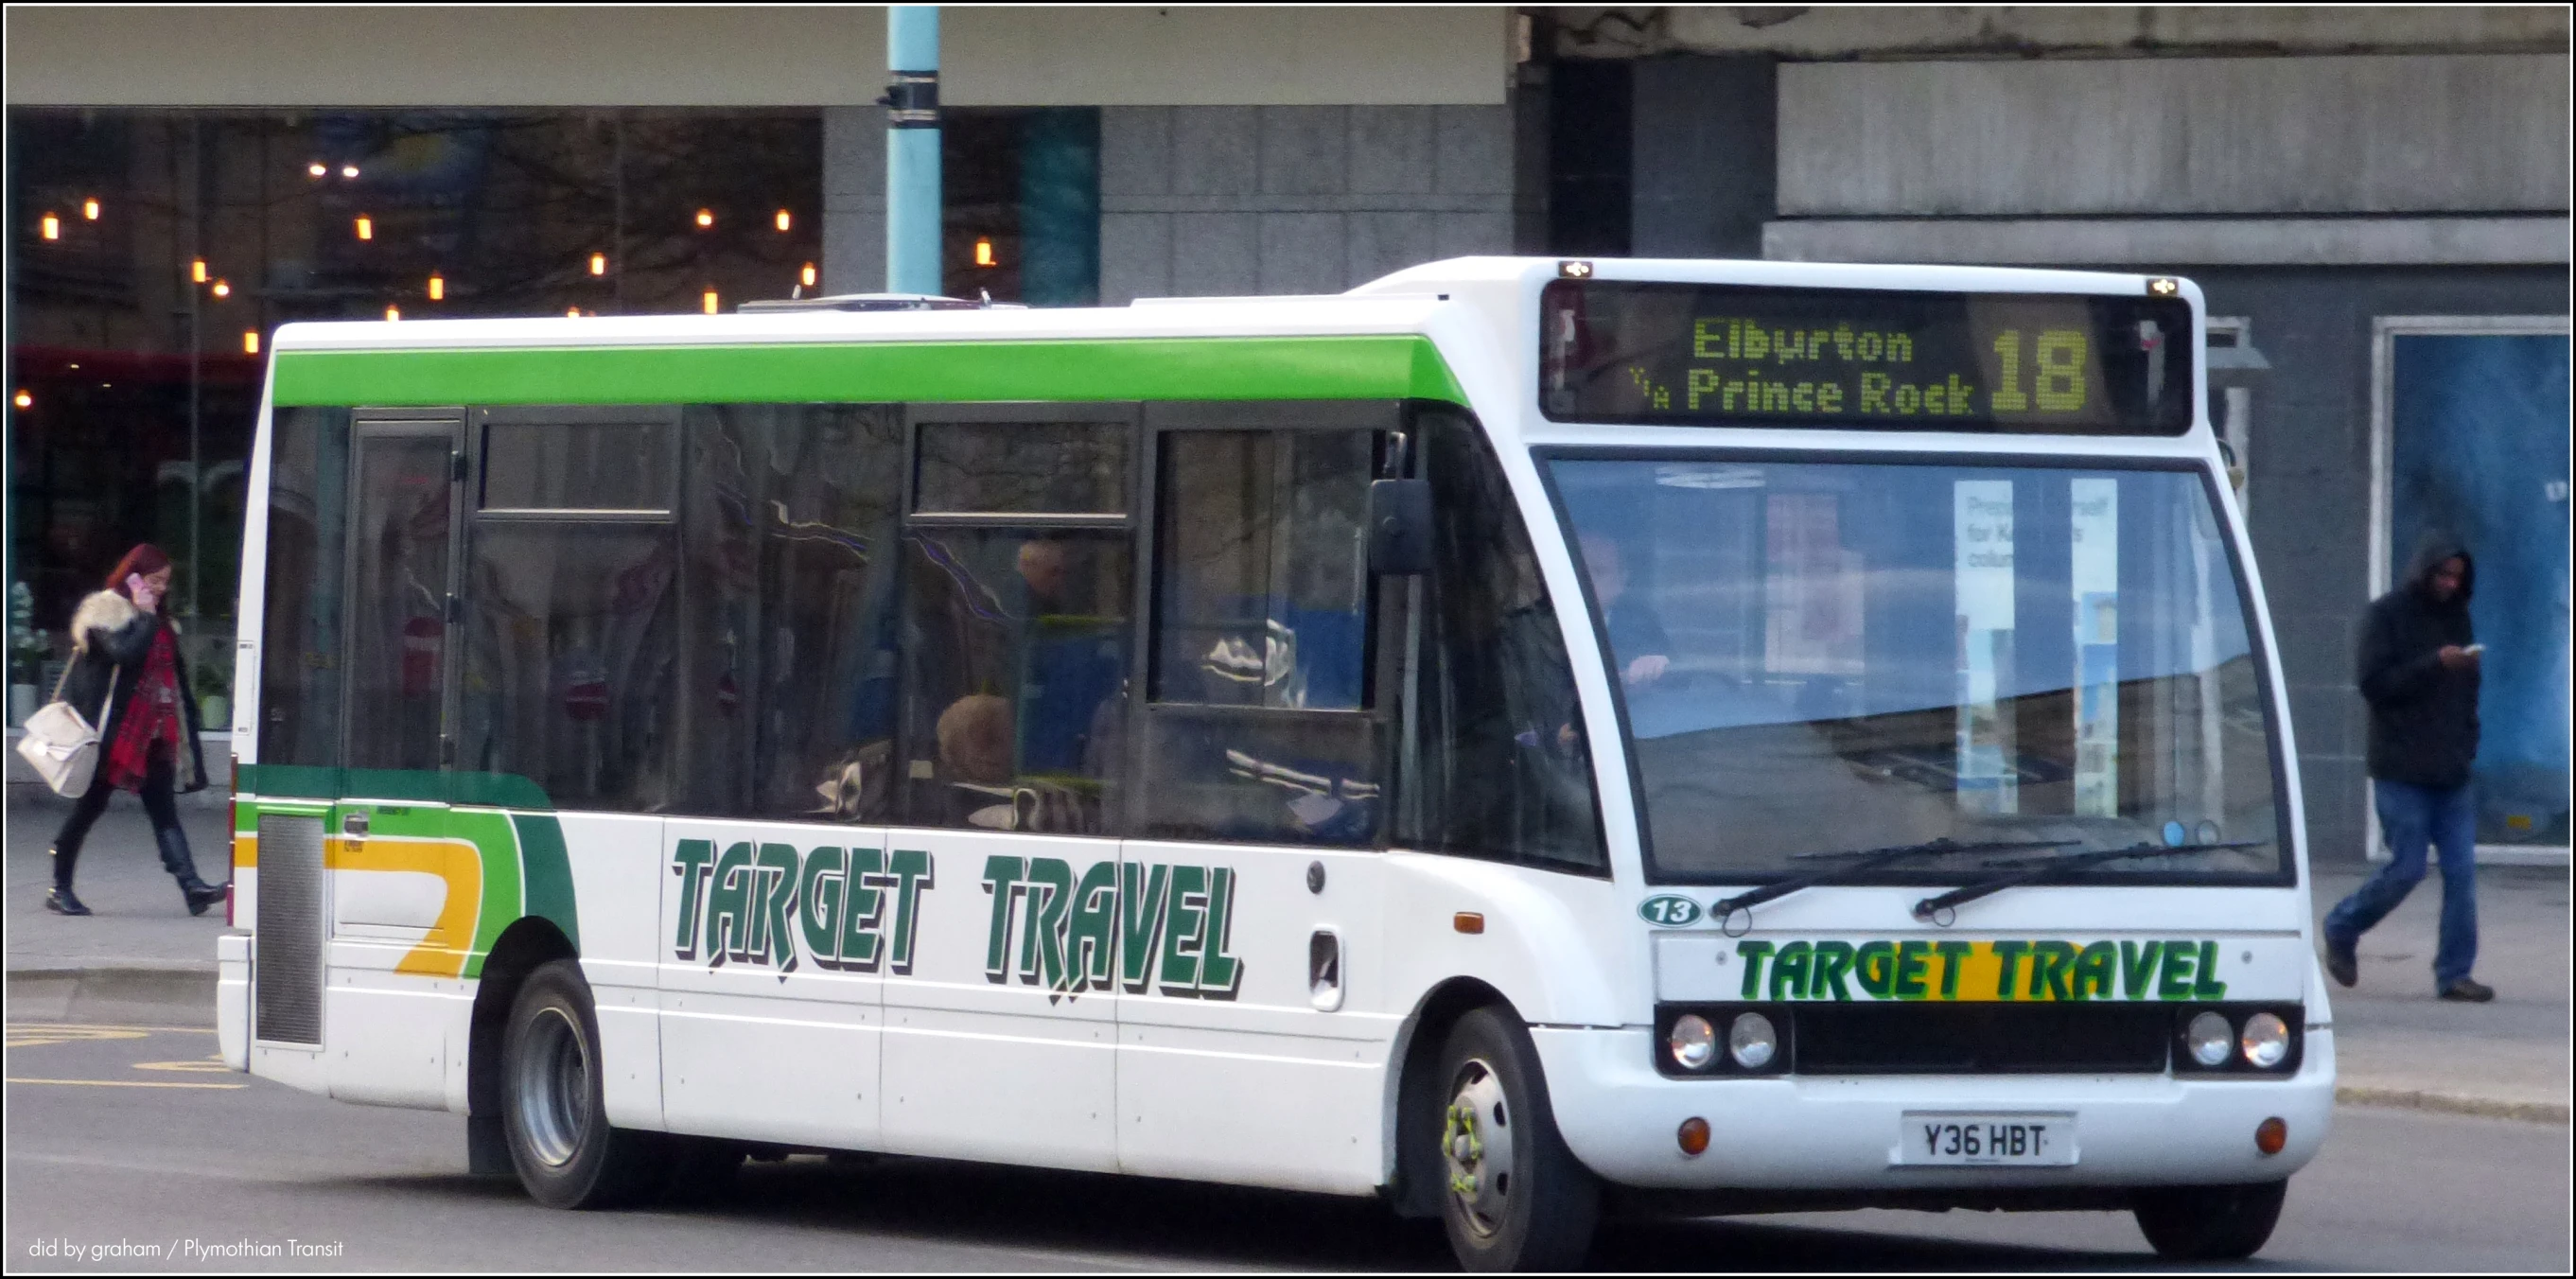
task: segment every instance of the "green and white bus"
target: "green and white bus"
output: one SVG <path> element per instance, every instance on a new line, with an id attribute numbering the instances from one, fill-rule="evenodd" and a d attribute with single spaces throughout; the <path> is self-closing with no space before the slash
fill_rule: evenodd
<path id="1" fill-rule="evenodd" d="M 1481 258 L 1422 265 L 1339 296 L 1153 300 L 1118 309 L 1028 310 L 876 297 L 720 316 L 294 324 L 277 332 L 252 467 L 236 682 L 235 924 L 220 944 L 222 1050 L 232 1067 L 345 1100 L 463 1114 L 471 1162 L 562 1208 L 623 1204 L 759 1152 L 883 1152 L 1383 1197 L 1397 1213 L 1438 1217 L 1473 1268 L 1574 1263 L 1606 1207 L 1692 1214 L 1826 1208 L 2130 1209 L 2163 1256 L 2247 1256 L 2329 1129 L 2334 1041 L 2315 961 L 2288 706 L 2249 545 L 2204 408 L 2202 297 L 2176 278 L 1998 269 Z"/>

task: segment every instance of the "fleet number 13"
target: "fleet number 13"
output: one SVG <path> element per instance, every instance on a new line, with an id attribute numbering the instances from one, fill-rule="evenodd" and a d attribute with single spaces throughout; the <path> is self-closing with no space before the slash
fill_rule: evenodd
<path id="1" fill-rule="evenodd" d="M 2035 392 L 2038 411 L 2068 413 L 2082 411 L 2087 394 L 2083 369 L 2088 355 L 2088 339 L 2081 330 L 2044 330 L 2037 337 L 2035 354 L 2038 367 Z M 2023 333 L 2017 329 L 2001 330 L 1992 344 L 1999 360 L 1998 387 L 1992 394 L 1992 410 L 1999 413 L 2025 412 L 2031 410 L 2033 396 L 2022 389 Z"/>

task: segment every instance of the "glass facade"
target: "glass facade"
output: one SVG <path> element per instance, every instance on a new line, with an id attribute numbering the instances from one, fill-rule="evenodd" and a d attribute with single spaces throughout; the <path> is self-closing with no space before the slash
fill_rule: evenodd
<path id="1" fill-rule="evenodd" d="M 78 600 L 132 543 L 154 541 L 179 563 L 175 599 L 210 696 L 226 694 L 244 489 L 269 335 L 292 321 L 729 312 L 742 300 L 816 294 L 823 281 L 823 125 L 819 110 L 644 109 L 253 111 L 24 108 L 8 113 L 10 576 L 30 589 L 10 682 L 39 684 L 67 646 L 60 629 Z M 956 295 L 1048 305 L 1088 305 L 1098 293 L 1098 111 L 1062 108 L 951 111 L 946 122 L 945 288 Z"/>

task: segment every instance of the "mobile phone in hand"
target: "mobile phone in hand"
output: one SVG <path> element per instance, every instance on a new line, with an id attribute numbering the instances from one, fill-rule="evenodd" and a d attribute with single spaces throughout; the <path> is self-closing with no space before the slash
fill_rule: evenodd
<path id="1" fill-rule="evenodd" d="M 2483 652 L 2485 646 L 2481 643 L 2473 643 L 2466 646 L 2461 650 L 2464 654 L 2471 655 L 2477 655 Z"/>

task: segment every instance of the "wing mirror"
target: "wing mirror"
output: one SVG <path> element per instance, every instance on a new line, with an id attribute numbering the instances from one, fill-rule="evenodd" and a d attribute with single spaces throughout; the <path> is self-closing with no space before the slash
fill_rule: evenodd
<path id="1" fill-rule="evenodd" d="M 1418 576 L 1429 571 L 1431 559 L 1432 499 L 1426 479 L 1377 479 L 1370 483 L 1368 505 L 1370 569 L 1379 575 Z"/>

